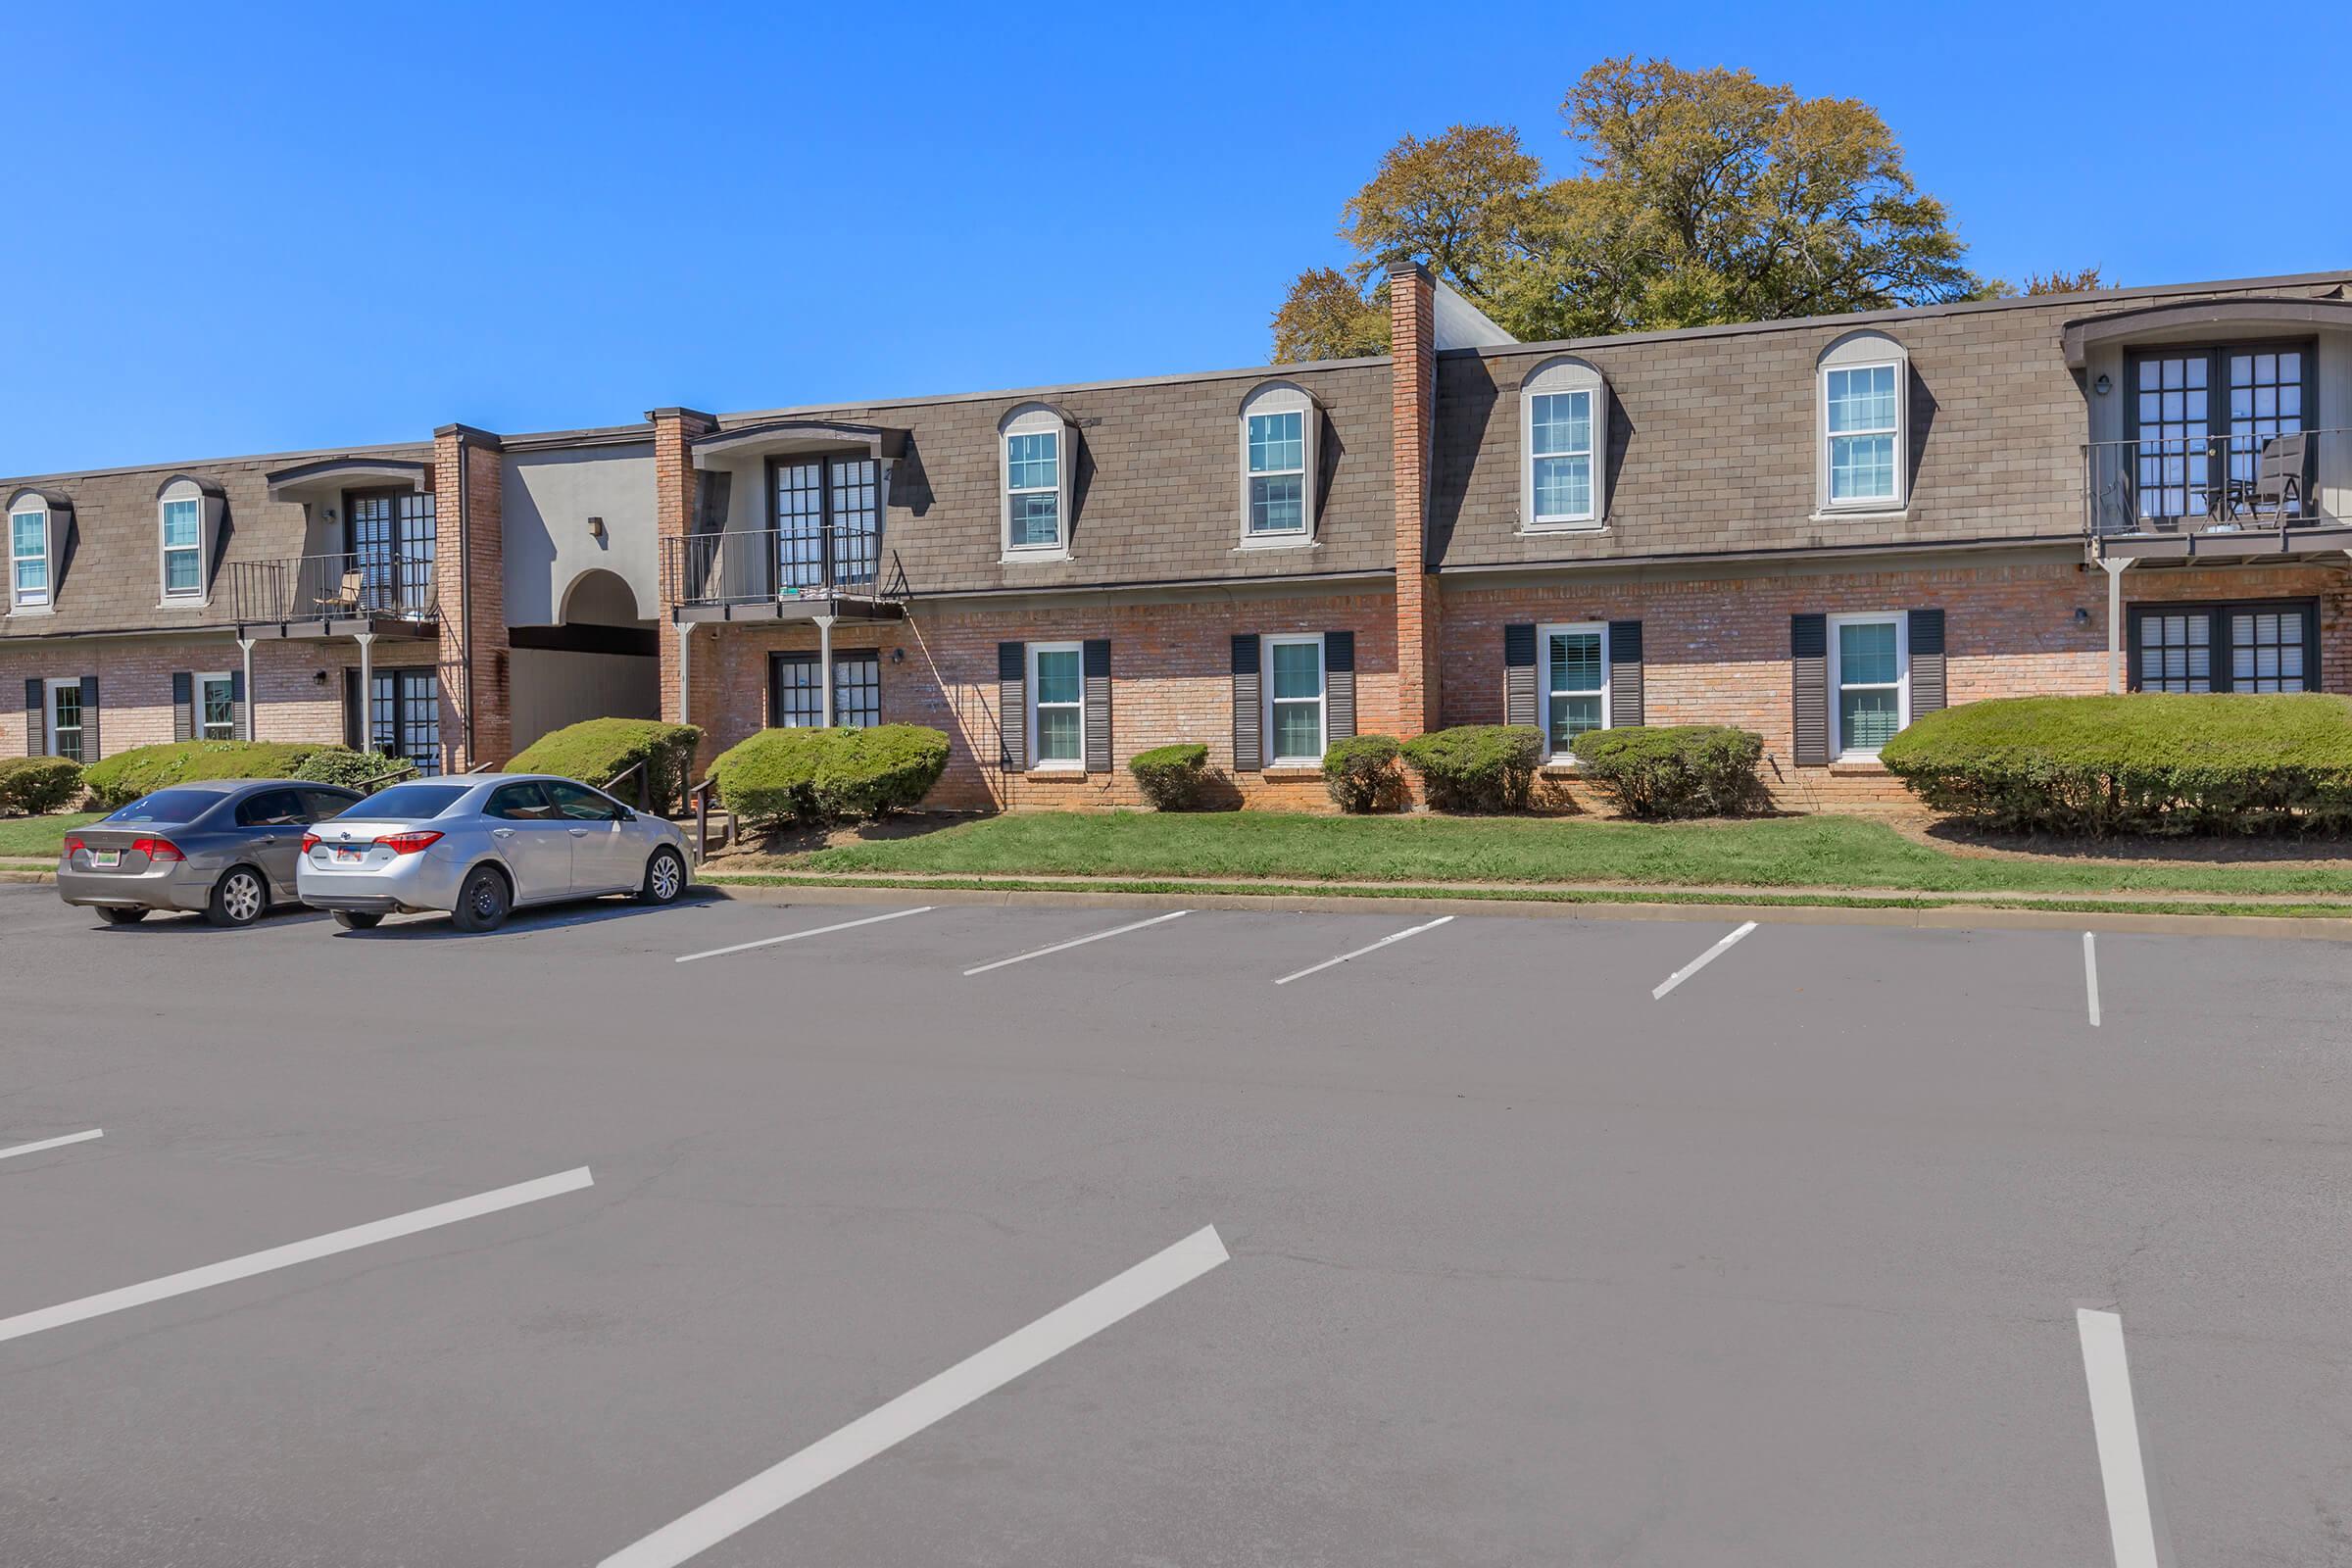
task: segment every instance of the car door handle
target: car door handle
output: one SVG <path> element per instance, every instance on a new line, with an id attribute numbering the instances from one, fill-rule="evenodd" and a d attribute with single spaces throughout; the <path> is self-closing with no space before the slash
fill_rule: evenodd
<path id="1" fill-rule="evenodd" d="M 502 827 L 492 829 L 493 836 L 504 838 L 513 836 L 514 829 Z"/>
<path id="2" fill-rule="evenodd" d="M 583 827 L 572 827 L 567 830 L 571 836 L 578 837 L 583 837 L 587 836 L 588 830 Z"/>

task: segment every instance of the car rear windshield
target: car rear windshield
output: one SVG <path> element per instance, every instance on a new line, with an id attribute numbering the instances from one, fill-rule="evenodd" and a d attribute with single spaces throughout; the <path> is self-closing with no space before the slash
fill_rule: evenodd
<path id="1" fill-rule="evenodd" d="M 188 789 L 166 789 L 137 799 L 112 813 L 106 820 L 110 822 L 138 823 L 189 823 L 220 802 L 223 797 L 220 792 Z"/>
<path id="2" fill-rule="evenodd" d="M 373 796 L 358 802 L 339 815 L 345 817 L 374 819 L 422 819 L 435 817 L 455 804 L 470 787 L 463 784 L 424 783 L 396 784 Z"/>

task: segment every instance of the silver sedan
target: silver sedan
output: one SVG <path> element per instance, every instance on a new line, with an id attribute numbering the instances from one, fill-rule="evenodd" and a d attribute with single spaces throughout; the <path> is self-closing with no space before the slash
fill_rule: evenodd
<path id="1" fill-rule="evenodd" d="M 303 903 L 329 910 L 344 928 L 370 929 L 390 912 L 449 911 L 461 930 L 495 930 L 514 907 L 624 892 L 656 906 L 674 902 L 690 883 L 684 834 L 673 822 L 642 813 L 574 780 L 537 774 L 481 774 L 397 784 L 312 829 L 301 843 L 296 884 Z"/>
<path id="2" fill-rule="evenodd" d="M 70 905 L 93 907 L 111 924 L 131 924 L 155 910 L 202 911 L 216 925 L 238 927 L 250 924 L 271 906 L 294 901 L 298 846 L 314 821 L 338 814 L 361 799 L 357 792 L 340 786 L 286 779 L 231 780 L 176 783 L 139 798 L 66 837 L 55 880 L 60 897 Z"/>

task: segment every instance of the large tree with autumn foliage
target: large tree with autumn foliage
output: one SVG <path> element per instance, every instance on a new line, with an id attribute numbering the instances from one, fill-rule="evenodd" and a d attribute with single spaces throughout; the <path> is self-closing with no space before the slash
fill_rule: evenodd
<path id="1" fill-rule="evenodd" d="M 1403 137 L 1344 210 L 1340 232 L 1357 258 L 1345 269 L 1301 272 L 1274 318 L 1274 354 L 1286 362 L 1386 352 L 1385 272 L 1397 260 L 1420 260 L 1515 336 L 1540 340 L 1944 302 L 2005 291 L 1972 272 L 1943 204 L 1916 189 L 1893 134 L 1872 107 L 1853 99 L 1802 98 L 1789 86 L 1761 83 L 1750 71 L 1687 71 L 1665 61 L 1625 58 L 1592 66 L 1567 94 L 1560 110 L 1583 157 L 1580 172 L 1550 182 L 1512 127 L 1459 124 L 1433 138 Z"/>

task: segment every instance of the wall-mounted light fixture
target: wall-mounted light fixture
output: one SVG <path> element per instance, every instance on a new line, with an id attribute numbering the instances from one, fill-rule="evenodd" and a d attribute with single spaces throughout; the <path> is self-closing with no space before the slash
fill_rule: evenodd
<path id="1" fill-rule="evenodd" d="M 323 669 L 314 670 L 313 680 L 316 685 L 325 685 L 328 680 L 328 672 Z"/>
<path id="2" fill-rule="evenodd" d="M 2090 621 L 2090 614 L 2086 608 L 2081 607 L 2076 607 L 2073 612 L 2074 623 L 2078 627 L 2083 627 L 2088 625 Z"/>
<path id="3" fill-rule="evenodd" d="M 2095 379 L 2093 384 L 2095 392 L 2101 396 L 2108 395 L 2112 389 L 2112 380 L 2106 373 L 2101 373 Z"/>
<path id="4" fill-rule="evenodd" d="M 604 519 L 598 515 L 593 515 L 587 518 L 588 531 L 592 539 L 602 542 L 607 538 L 607 529 Z"/>
<path id="5" fill-rule="evenodd" d="M 894 647 L 891 653 L 891 663 L 896 664 L 903 663 L 905 657 L 905 651 L 903 647 Z"/>

